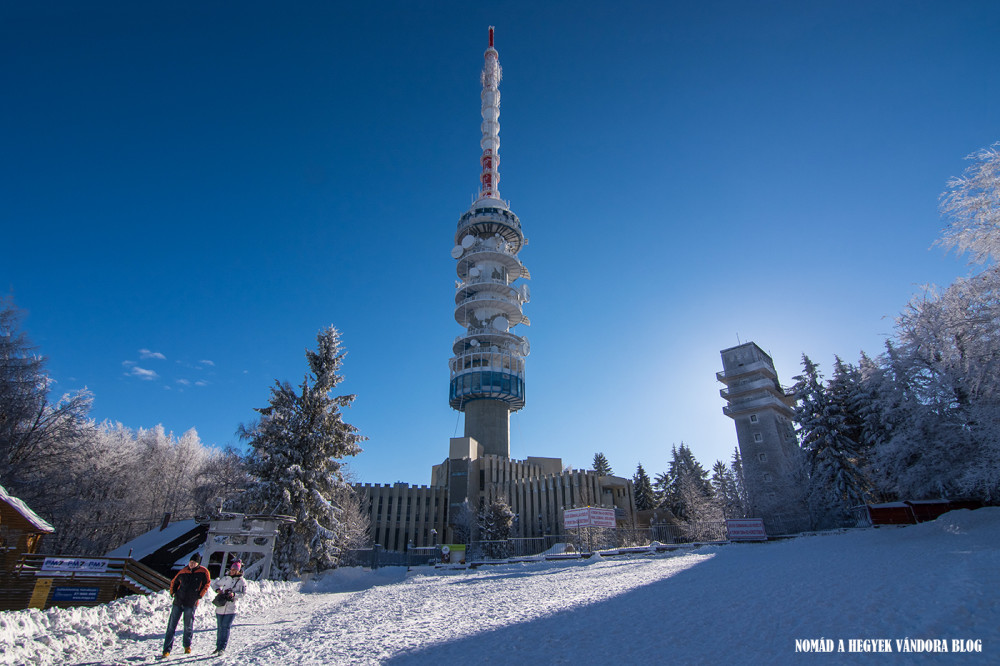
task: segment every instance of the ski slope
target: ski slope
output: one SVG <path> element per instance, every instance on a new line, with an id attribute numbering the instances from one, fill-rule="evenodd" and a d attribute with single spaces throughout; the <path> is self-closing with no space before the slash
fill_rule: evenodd
<path id="1" fill-rule="evenodd" d="M 209 655 L 214 649 L 214 618 L 209 607 L 198 608 L 193 655 L 181 655 L 179 634 L 169 663 L 216 664 L 360 664 L 525 663 L 590 664 L 612 659 L 669 661 L 673 663 L 915 663 L 940 662 L 942 645 L 950 652 L 960 645 L 968 651 L 945 658 L 956 663 L 1000 663 L 1000 507 L 948 513 L 934 522 L 908 527 L 861 530 L 762 544 L 734 544 L 661 554 L 486 566 L 473 570 L 341 569 L 302 583 L 253 583 L 236 622 L 227 655 L 220 659 Z M 170 599 L 163 593 L 154 597 L 123 599 L 101 608 L 0 613 L 0 641 L 4 664 L 133 664 L 157 661 Z M 830 647 L 835 654 L 815 654 Z"/>

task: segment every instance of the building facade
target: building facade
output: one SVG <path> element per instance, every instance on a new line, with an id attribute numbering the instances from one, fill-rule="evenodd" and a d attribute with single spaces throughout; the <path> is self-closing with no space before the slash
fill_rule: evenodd
<path id="1" fill-rule="evenodd" d="M 477 199 L 459 219 L 450 256 L 456 261 L 455 320 L 465 331 L 454 339 L 450 362 L 449 405 L 465 415 L 464 437 L 451 439 L 448 458 L 432 469 L 430 486 L 358 484 L 354 488 L 363 493 L 371 522 L 373 542 L 395 551 L 453 541 L 458 522 L 499 497 L 505 499 L 515 514 L 514 537 L 533 537 L 563 533 L 563 509 L 590 506 L 614 507 L 619 525 L 635 527 L 635 507 L 631 480 L 583 471 L 564 471 L 561 459 L 529 457 L 521 461 L 510 459 L 509 414 L 525 406 L 525 360 L 530 352 L 529 342 L 515 327 L 531 323 L 521 310 L 531 297 L 526 282 L 531 275 L 518 256 L 526 243 L 519 218 L 499 195 L 499 112 L 501 69 L 491 26 L 482 74 L 480 186 Z"/>
<path id="2" fill-rule="evenodd" d="M 769 534 L 780 534 L 801 531 L 808 528 L 808 516 L 802 503 L 803 484 L 801 454 L 792 422 L 794 397 L 780 385 L 772 358 L 753 341 L 720 351 L 724 370 L 717 373 L 717 379 L 727 386 L 719 392 L 727 402 L 722 412 L 734 420 L 743 468 L 744 482 L 748 497 L 750 517 L 762 518 Z"/>

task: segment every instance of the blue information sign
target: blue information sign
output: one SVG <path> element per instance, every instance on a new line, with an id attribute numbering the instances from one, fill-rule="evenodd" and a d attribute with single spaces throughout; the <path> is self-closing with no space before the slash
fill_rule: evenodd
<path id="1" fill-rule="evenodd" d="M 100 589 L 96 587 L 57 587 L 53 589 L 52 601 L 65 601 L 88 602 L 96 601 Z"/>

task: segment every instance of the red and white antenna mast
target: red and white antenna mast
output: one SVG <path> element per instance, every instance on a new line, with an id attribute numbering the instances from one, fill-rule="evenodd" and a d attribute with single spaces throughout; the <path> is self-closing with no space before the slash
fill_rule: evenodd
<path id="1" fill-rule="evenodd" d="M 489 26 L 489 45 L 484 54 L 484 65 L 481 76 L 482 90 L 481 96 L 482 102 L 481 110 L 483 121 L 481 126 L 482 134 L 481 144 L 482 152 L 481 163 L 482 167 L 479 199 L 488 198 L 499 199 L 498 184 L 499 178 L 498 169 L 499 155 L 499 111 L 500 95 L 498 86 L 503 74 L 498 61 L 498 53 L 494 47 L 494 26 Z"/>

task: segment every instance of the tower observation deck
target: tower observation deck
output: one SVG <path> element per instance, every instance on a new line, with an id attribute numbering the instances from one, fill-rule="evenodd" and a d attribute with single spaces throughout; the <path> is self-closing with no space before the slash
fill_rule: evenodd
<path id="1" fill-rule="evenodd" d="M 450 364 L 450 384 L 449 399 L 451 407 L 465 414 L 465 436 L 475 438 L 484 448 L 484 453 L 509 457 L 509 412 L 521 409 L 525 403 L 525 358 L 530 352 L 528 341 L 513 330 L 516 325 L 531 325 L 521 308 L 531 298 L 527 285 L 516 281 L 530 279 L 530 274 L 517 256 L 527 241 L 522 233 L 520 220 L 499 196 L 499 111 L 501 70 L 493 43 L 494 29 L 489 27 L 489 44 L 481 77 L 482 89 L 482 151 L 479 195 L 469 210 L 460 217 L 451 254 L 457 262 L 457 275 L 455 320 L 467 330 L 455 339 Z"/>

